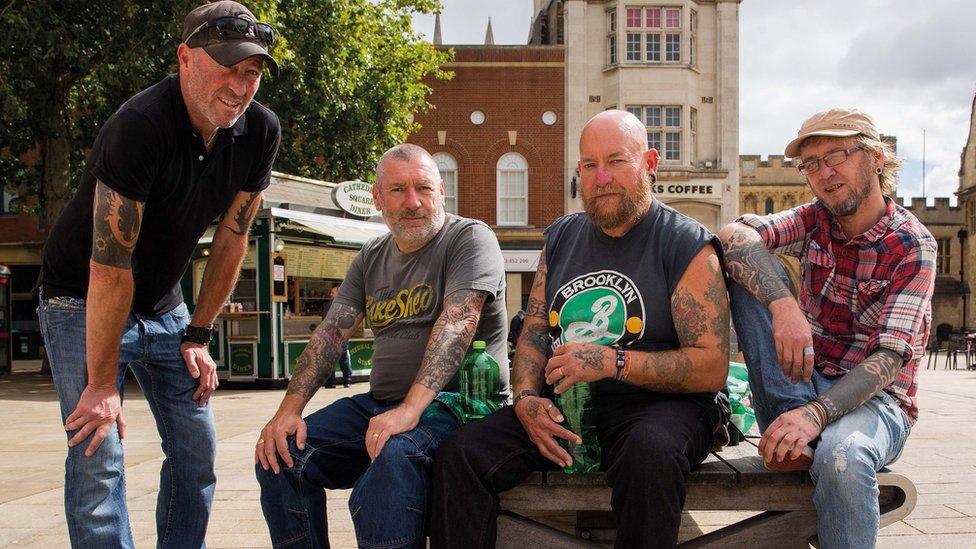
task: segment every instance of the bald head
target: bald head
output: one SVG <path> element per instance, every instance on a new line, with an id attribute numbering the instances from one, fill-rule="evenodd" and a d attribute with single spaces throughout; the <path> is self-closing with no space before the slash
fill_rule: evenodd
<path id="1" fill-rule="evenodd" d="M 646 127 L 637 117 L 627 111 L 617 110 L 606 110 L 592 117 L 583 127 L 580 139 L 580 154 L 584 157 L 585 143 L 594 140 L 615 142 L 637 154 L 642 154 L 648 150 Z"/>

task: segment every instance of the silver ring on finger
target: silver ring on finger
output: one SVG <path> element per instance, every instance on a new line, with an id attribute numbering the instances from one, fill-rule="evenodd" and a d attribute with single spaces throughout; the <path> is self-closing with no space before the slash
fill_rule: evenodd
<path id="1" fill-rule="evenodd" d="M 554 404 L 550 403 L 546 406 L 546 409 L 547 411 L 552 409 L 554 406 Z"/>
<path id="2" fill-rule="evenodd" d="M 815 352 L 813 346 L 808 346 L 804 347 L 803 352 L 804 356 L 814 356 Z"/>

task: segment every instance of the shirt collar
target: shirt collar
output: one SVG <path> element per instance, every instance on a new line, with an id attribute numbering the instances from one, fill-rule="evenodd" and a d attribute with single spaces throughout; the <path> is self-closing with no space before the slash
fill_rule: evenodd
<path id="1" fill-rule="evenodd" d="M 839 239 L 852 243 L 865 243 L 870 244 L 875 243 L 891 230 L 896 230 L 905 222 L 907 218 L 890 197 L 884 197 L 886 208 L 885 212 L 876 224 L 863 233 L 852 238 L 848 239 L 841 229 L 839 223 L 834 217 L 821 203 L 817 201 L 818 210 L 817 215 L 818 226 L 827 234 Z"/>

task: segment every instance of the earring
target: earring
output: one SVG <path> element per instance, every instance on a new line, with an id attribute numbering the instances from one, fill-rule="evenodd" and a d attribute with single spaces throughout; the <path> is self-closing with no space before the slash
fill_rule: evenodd
<path id="1" fill-rule="evenodd" d="M 883 168 L 881 167 L 876 167 L 875 172 L 877 173 L 875 174 L 881 175 L 883 171 Z"/>

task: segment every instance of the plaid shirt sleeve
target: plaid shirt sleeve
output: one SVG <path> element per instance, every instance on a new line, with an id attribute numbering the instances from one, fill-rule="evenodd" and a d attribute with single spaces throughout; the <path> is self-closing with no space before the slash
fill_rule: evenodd
<path id="1" fill-rule="evenodd" d="M 788 210 L 763 216 L 748 213 L 735 220 L 756 230 L 764 242 L 767 249 L 772 253 L 778 253 L 800 258 L 804 252 L 807 235 L 815 223 L 815 213 L 812 204 L 807 204 Z"/>
<path id="2" fill-rule="evenodd" d="M 920 352 L 927 334 L 930 317 L 930 304 L 934 291 L 936 256 L 935 242 L 929 238 L 921 241 L 912 247 L 893 273 L 888 294 L 878 319 L 878 327 L 870 337 L 866 349 L 868 356 L 879 349 L 888 349 L 900 355 L 906 364 L 916 357 L 916 352 Z"/>

